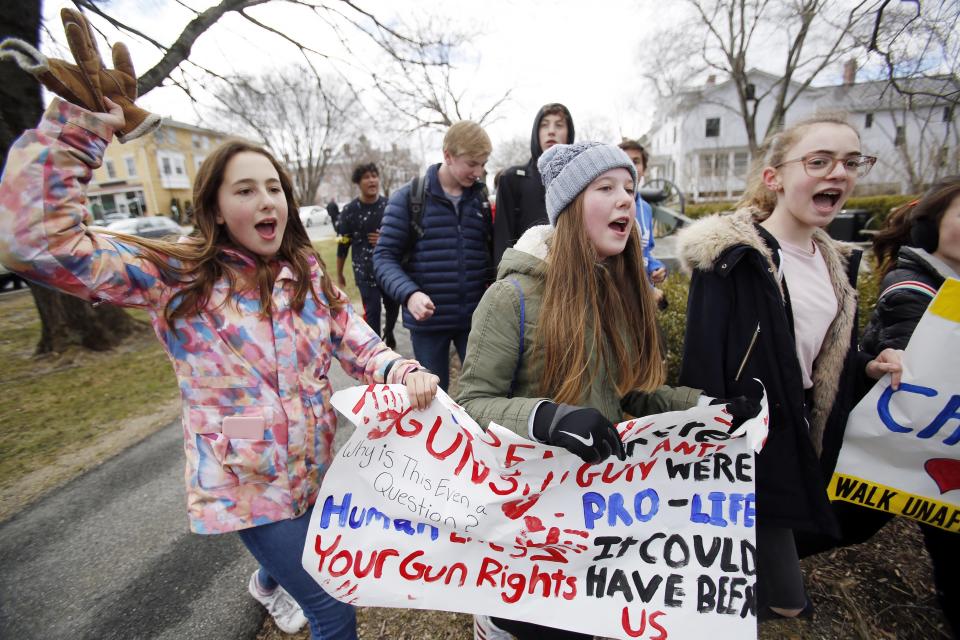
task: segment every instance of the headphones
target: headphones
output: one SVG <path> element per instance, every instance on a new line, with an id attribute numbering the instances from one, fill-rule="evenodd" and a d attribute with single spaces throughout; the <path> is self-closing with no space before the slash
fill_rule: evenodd
<path id="1" fill-rule="evenodd" d="M 935 220 L 935 216 L 928 213 L 928 215 L 914 217 L 911 224 L 910 236 L 912 245 L 922 249 L 932 254 L 937 248 L 939 240 L 939 230 Z"/>

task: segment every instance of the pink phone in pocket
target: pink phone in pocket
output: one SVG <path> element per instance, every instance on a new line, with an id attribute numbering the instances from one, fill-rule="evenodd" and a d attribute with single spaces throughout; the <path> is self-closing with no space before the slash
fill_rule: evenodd
<path id="1" fill-rule="evenodd" d="M 233 416 L 229 417 L 225 417 L 222 422 L 222 433 L 225 437 L 233 439 L 241 439 L 262 440 L 264 437 L 265 425 L 265 419 L 261 416 Z"/>

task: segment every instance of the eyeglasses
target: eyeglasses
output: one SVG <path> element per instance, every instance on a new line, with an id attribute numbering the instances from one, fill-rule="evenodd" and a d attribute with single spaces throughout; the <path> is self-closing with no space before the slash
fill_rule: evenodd
<path id="1" fill-rule="evenodd" d="M 840 158 L 825 154 L 809 154 L 800 158 L 781 162 L 773 167 L 778 168 L 786 164 L 797 162 L 802 163 L 804 170 L 808 176 L 818 178 L 824 177 L 832 173 L 837 164 L 842 164 L 848 175 L 862 177 L 867 175 L 877 161 L 877 157 L 860 155 Z"/>

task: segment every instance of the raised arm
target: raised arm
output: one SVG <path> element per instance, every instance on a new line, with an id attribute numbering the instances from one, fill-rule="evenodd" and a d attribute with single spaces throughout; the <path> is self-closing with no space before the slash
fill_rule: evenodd
<path id="1" fill-rule="evenodd" d="M 13 271 L 26 278 L 90 301 L 103 300 L 126 306 L 148 306 L 156 300 L 163 288 L 158 269 L 143 257 L 140 247 L 89 230 L 85 225 L 93 219 L 87 208 L 86 189 L 94 169 L 100 166 L 108 141 L 112 139 L 117 116 L 123 122 L 119 106 L 113 118 L 95 114 L 57 98 L 53 100 L 36 129 L 26 131 L 11 147 L 0 187 L 0 261 Z"/>

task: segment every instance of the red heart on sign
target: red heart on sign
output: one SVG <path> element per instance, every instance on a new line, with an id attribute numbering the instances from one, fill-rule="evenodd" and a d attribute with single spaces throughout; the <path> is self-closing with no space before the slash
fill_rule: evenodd
<path id="1" fill-rule="evenodd" d="M 925 470 L 936 483 L 942 494 L 952 490 L 960 488 L 960 460 L 956 459 L 938 458 L 934 458 L 926 461 L 924 465 Z"/>

